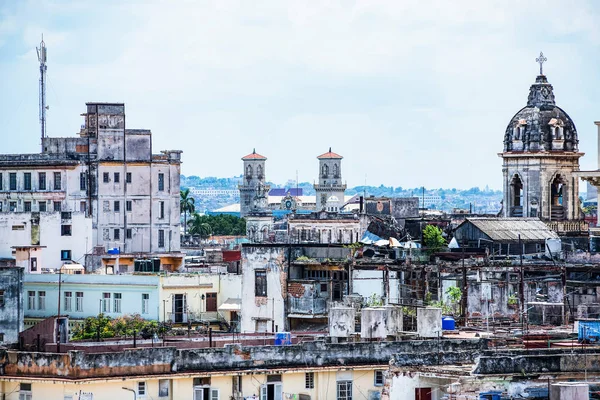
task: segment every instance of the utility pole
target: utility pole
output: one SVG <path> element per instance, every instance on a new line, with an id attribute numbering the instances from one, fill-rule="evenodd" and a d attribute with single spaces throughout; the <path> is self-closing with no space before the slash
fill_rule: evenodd
<path id="1" fill-rule="evenodd" d="M 521 235 L 519 233 L 518 237 L 518 241 L 520 258 L 520 281 L 519 296 L 520 308 L 522 328 L 523 340 L 525 335 L 524 326 L 525 319 L 524 288 L 524 278 L 523 255 L 523 251 L 521 239 Z"/>
<path id="2" fill-rule="evenodd" d="M 36 47 L 37 54 L 40 65 L 39 97 L 39 116 L 41 128 L 41 136 L 42 142 L 46 135 L 46 110 L 49 108 L 46 104 L 46 78 L 47 64 L 46 66 L 47 58 L 47 51 L 44 40 L 42 34 L 42 40 L 39 48 Z M 42 147 L 42 153 L 43 151 L 43 145 Z"/>
<path id="3" fill-rule="evenodd" d="M 462 246 L 462 282 L 461 305 L 461 315 L 463 326 L 466 327 L 467 325 L 467 309 L 468 305 L 467 298 L 468 294 L 467 285 L 467 274 L 465 264 L 465 249 L 466 241 L 463 241 Z"/>
<path id="4" fill-rule="evenodd" d="M 56 324 L 56 337 L 57 349 L 57 353 L 60 353 L 60 343 L 61 339 L 60 328 L 60 318 L 61 296 L 61 285 L 62 265 L 59 269 L 58 295 L 58 300 L 57 305 L 58 303 L 57 318 L 55 322 Z"/>

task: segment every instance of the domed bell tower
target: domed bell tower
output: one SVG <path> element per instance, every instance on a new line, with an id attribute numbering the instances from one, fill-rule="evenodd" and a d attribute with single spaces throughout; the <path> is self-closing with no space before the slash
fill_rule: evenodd
<path id="1" fill-rule="evenodd" d="M 504 138 L 504 151 L 498 155 L 503 158 L 503 200 L 502 217 L 538 217 L 546 221 L 579 220 L 580 216 L 578 178 L 574 173 L 579 170 L 579 159 L 583 154 L 578 151 L 578 138 L 575 124 L 568 114 L 556 104 L 552 86 L 543 73 L 542 67 L 546 59 L 541 52 L 536 60 L 540 65 L 540 73 L 537 77 L 535 83 L 531 85 L 526 106 L 516 113 L 507 126 Z"/>

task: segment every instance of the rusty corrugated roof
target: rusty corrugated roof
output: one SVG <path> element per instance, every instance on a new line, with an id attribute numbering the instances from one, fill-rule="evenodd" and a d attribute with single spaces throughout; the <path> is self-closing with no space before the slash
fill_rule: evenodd
<path id="1" fill-rule="evenodd" d="M 519 240 L 519 234 L 522 242 L 533 241 L 542 241 L 548 238 L 558 238 L 557 233 L 550 229 L 544 222 L 537 218 L 468 218 L 464 221 L 472 224 L 495 241 L 504 242 L 510 241 L 515 242 Z"/>

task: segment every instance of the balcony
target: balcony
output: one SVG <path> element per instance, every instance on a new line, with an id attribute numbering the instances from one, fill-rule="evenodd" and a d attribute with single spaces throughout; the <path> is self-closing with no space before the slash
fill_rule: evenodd
<path id="1" fill-rule="evenodd" d="M 589 231 L 589 222 L 581 220 L 574 221 L 570 221 L 547 221 L 546 224 L 549 228 L 555 232 L 560 235 L 564 235 L 568 234 L 571 235 L 587 235 Z"/>
<path id="2" fill-rule="evenodd" d="M 317 315 L 324 315 L 328 313 L 328 302 L 326 298 L 322 298 L 320 297 L 316 298 L 298 297 L 288 296 L 288 306 L 290 314 Z"/>

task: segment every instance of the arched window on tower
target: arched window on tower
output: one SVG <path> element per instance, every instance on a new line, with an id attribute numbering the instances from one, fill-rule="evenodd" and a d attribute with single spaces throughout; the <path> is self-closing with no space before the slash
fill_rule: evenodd
<path id="1" fill-rule="evenodd" d="M 337 164 L 334 164 L 333 168 L 333 172 L 334 178 L 339 178 L 339 168 Z"/>
<path id="2" fill-rule="evenodd" d="M 327 178 L 329 174 L 329 168 L 327 164 L 324 164 L 322 167 L 322 176 L 323 178 Z"/>
<path id="3" fill-rule="evenodd" d="M 263 179 L 263 169 L 261 165 L 258 165 L 257 170 L 257 177 L 260 181 L 261 180 Z"/>
<path id="4" fill-rule="evenodd" d="M 253 169 L 251 165 L 247 165 L 246 170 L 246 178 L 249 182 L 252 178 L 253 172 Z"/>
<path id="5" fill-rule="evenodd" d="M 551 220 L 563 220 L 565 215 L 564 211 L 563 202 L 564 181 L 562 176 L 559 173 L 553 180 L 551 184 Z"/>
<path id="6" fill-rule="evenodd" d="M 512 179 L 511 184 L 511 193 L 510 216 L 515 217 L 523 217 L 523 185 L 519 175 L 515 174 Z"/>

